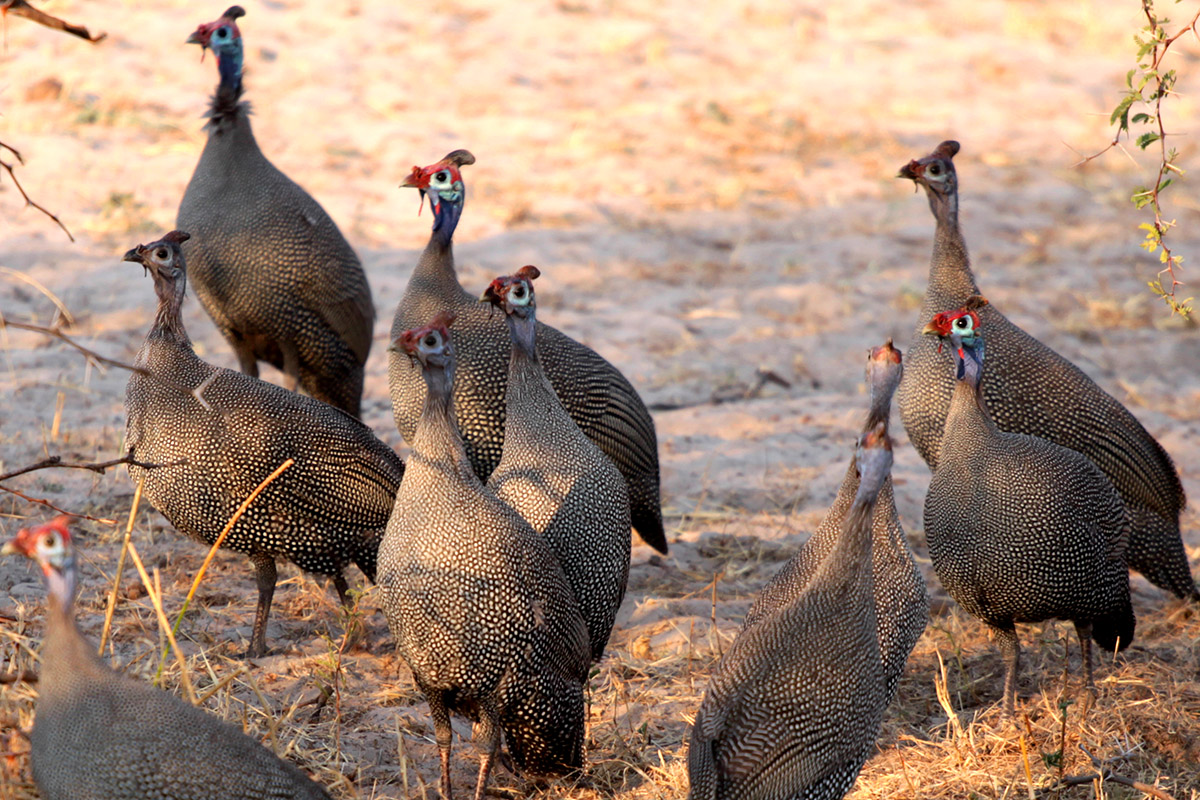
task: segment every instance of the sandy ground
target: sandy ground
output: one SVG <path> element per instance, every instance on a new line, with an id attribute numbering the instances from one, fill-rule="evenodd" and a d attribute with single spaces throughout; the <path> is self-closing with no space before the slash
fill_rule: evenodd
<path id="1" fill-rule="evenodd" d="M 390 417 L 384 346 L 393 311 L 430 228 L 413 191 L 395 188 L 410 168 L 466 146 L 479 160 L 465 171 L 469 200 L 456 240 L 464 284 L 476 288 L 526 262 L 539 265 L 541 318 L 590 345 L 623 369 L 655 409 L 672 554 L 662 559 L 638 543 L 619 625 L 592 686 L 591 749 L 595 785 L 578 796 L 683 797 L 683 737 L 711 668 L 759 588 L 817 524 L 840 482 L 865 403 L 861 380 L 865 349 L 891 336 L 906 349 L 924 288 L 933 226 L 924 198 L 893 177 L 904 162 L 956 137 L 965 232 L 984 293 L 1018 323 L 1074 361 L 1131 409 L 1174 457 L 1190 494 L 1200 493 L 1200 332 L 1167 315 L 1144 287 L 1155 267 L 1138 249 L 1140 217 L 1126 200 L 1150 171 L 1115 152 L 1078 169 L 1074 152 L 1103 148 L 1140 22 L 1135 3 L 915 2 L 460 2 L 448 0 L 399 9 L 393 3 L 276 0 L 246 4 L 247 89 L 262 150 L 324 204 L 365 261 L 378 313 L 363 414 L 382 439 L 404 450 Z M 131 361 L 153 316 L 152 284 L 119 254 L 168 230 L 204 140 L 199 117 L 216 80 L 214 64 L 182 41 L 225 7 L 155 1 L 114 3 L 45 2 L 44 8 L 109 34 L 97 47 L 10 18 L 0 54 L 0 140 L 22 150 L 24 186 L 77 235 L 73 245 L 0 177 L 0 314 L 49 324 L 55 311 L 34 280 L 72 309 L 78 341 L 112 358 Z M 367 643 L 338 656 L 342 624 L 329 592 L 288 567 L 268 634 L 278 654 L 242 669 L 255 592 L 245 558 L 223 553 L 183 631 L 194 679 L 204 685 L 234 674 L 209 707 L 265 735 L 345 796 L 435 796 L 437 764 L 425 707 L 392 646 L 373 592 L 363 598 Z M 124 370 L 92 368 L 60 343 L 11 329 L 0 333 L 0 473 L 51 455 L 101 461 L 121 453 Z M 978 625 L 959 616 L 929 573 L 937 615 L 914 659 L 857 796 L 931 796 L 944 789 L 886 754 L 908 742 L 950 742 L 951 730 L 932 696 L 937 653 L 957 653 L 961 710 L 968 716 L 998 701 L 998 664 Z M 1142 632 L 1163 629 L 1184 659 L 1172 667 L 1150 639 L 1128 651 L 1150 670 L 1192 670 L 1190 686 L 1150 700 L 1200 712 L 1198 619 L 1138 578 L 1134 587 Z M 10 484 L 64 508 L 125 522 L 133 493 L 127 475 L 45 471 Z M 4 560 L 0 575 L 0 673 L 29 661 L 16 642 L 37 640 L 41 582 L 24 564 Z M 160 568 L 168 611 L 177 610 L 205 551 L 143 508 L 133 538 L 149 566 Z M 80 623 L 96 638 L 121 539 L 117 526 L 84 523 Z M 128 572 L 115 626 L 115 659 L 139 674 L 152 673 L 159 637 L 152 608 Z M 919 558 L 926 558 L 919 514 L 929 474 L 897 424 L 896 501 Z M 28 791 L 24 741 L 10 729 L 29 725 L 31 688 L 0 687 L 0 748 L 17 792 Z M 1200 793 L 1200 726 L 1194 715 L 1179 750 L 1138 763 L 1184 796 Z M 1189 134 L 1197 123 L 1197 45 L 1184 42 L 1174 63 L 1183 74 L 1168 127 Z M 1200 252 L 1196 188 L 1185 182 L 1168 197 L 1182 254 Z M 202 358 L 233 368 L 233 355 L 194 300 L 185 305 L 186 324 Z M 1052 708 L 1062 661 L 1032 660 L 1021 688 L 1030 706 Z M 0 496 L 0 535 L 49 515 L 36 505 Z M 1184 512 L 1184 536 L 1194 568 L 1200 558 L 1196 507 Z M 791 382 L 740 397 L 762 368 Z M 470 747 L 457 749 L 456 787 L 471 785 Z M 506 796 L 529 789 L 503 771 L 493 781 Z M 1054 644 L 1066 630 L 1047 624 L 1026 636 Z M 1197 162 L 1195 138 L 1179 137 L 1184 166 Z M 321 686 L 341 689 L 326 705 Z"/>

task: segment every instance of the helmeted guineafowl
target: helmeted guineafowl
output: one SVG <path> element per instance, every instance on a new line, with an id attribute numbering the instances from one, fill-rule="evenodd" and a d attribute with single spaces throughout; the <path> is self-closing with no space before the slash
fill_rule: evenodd
<path id="1" fill-rule="evenodd" d="M 419 362 L 427 389 L 405 473 L 379 554 L 379 582 L 390 631 L 429 705 L 441 758 L 443 798 L 450 799 L 451 712 L 462 713 L 476 722 L 474 737 L 481 757 L 475 799 L 482 800 L 502 733 L 515 766 L 534 774 L 561 773 L 582 767 L 583 689 L 590 661 L 588 632 L 571 589 L 548 541 L 480 481 L 466 455 L 452 413 L 452 385 L 457 380 L 455 354 L 448 329 L 454 315 L 442 311 L 426 326 L 402 333 L 391 346 Z"/>
<path id="2" fill-rule="evenodd" d="M 410 279 L 393 321 L 392 338 L 427 321 L 439 311 L 453 311 L 458 319 L 453 334 L 460 368 L 455 387 L 455 411 L 466 451 L 476 472 L 485 482 L 501 459 L 510 340 L 504 321 L 461 286 L 456 271 L 451 240 L 464 206 L 465 189 L 460 168 L 476 161 L 467 150 L 457 150 L 425 169 L 416 167 L 403 185 L 415 188 L 429 198 L 434 218 L 432 235 Z M 576 424 L 615 464 L 627 481 L 632 524 L 645 542 L 664 554 L 668 551 L 660 507 L 660 476 L 654 423 L 641 398 L 623 374 L 593 350 L 540 322 L 537 337 L 541 364 L 561 402 Z M 396 423 L 404 438 L 411 443 L 426 391 L 418 370 L 406 358 L 393 352 L 389 364 L 389 383 Z"/>
<path id="3" fill-rule="evenodd" d="M 377 549 L 403 473 L 402 459 L 357 419 L 330 405 L 240 373 L 211 366 L 195 355 L 182 321 L 181 307 L 186 287 L 186 270 L 181 245 L 189 235 L 175 230 L 156 242 L 129 250 L 123 259 L 141 264 L 152 274 L 158 301 L 157 315 L 134 364 L 150 374 L 133 373 L 126 389 L 126 446 L 139 462 L 165 465 L 149 469 L 131 464 L 128 471 L 135 482 L 144 480 L 144 495 L 180 532 L 211 545 L 238 507 L 265 478 L 289 457 L 296 461 L 255 500 L 227 536 L 222 547 L 248 554 L 256 567 L 259 601 L 248 655 L 265 653 L 265 628 L 276 580 L 275 557 L 284 557 L 308 572 L 331 576 L 344 602 L 348 599 L 342 569 L 352 561 L 373 581 Z M 207 407 L 188 392 L 197 391 Z"/>
<path id="4" fill-rule="evenodd" d="M 957 602 L 992 629 L 1005 662 L 1003 713 L 1013 715 L 1020 648 L 1014 624 L 1055 618 L 1073 621 L 1080 640 L 1087 692 L 1093 689 L 1090 639 L 1109 650 L 1125 649 L 1133 639 L 1135 622 L 1129 591 L 1129 573 L 1124 559 L 1130 531 L 1125 505 L 1102 471 L 1081 453 L 1028 434 L 1003 432 L 994 422 L 980 385 L 984 369 L 984 337 L 988 327 L 973 305 L 937 315 L 923 330 L 948 342 L 957 376 L 943 434 L 940 456 L 924 502 L 924 527 L 934 568 L 942 584 Z M 989 353 L 1004 347 L 1003 343 L 989 346 Z"/>
<path id="5" fill-rule="evenodd" d="M 30 740 L 33 775 L 43 800 L 144 800 L 150 798 L 201 800 L 217 797 L 239 800 L 329 800 L 329 795 L 295 766 L 284 761 L 239 730 L 172 695 L 116 672 L 96 654 L 96 646 L 84 638 L 73 621 L 76 584 L 73 544 L 64 516 L 48 524 L 23 530 L 2 548 L 4 553 L 19 553 L 36 561 L 45 575 L 48 597 L 35 720 Z"/>
<path id="6" fill-rule="evenodd" d="M 506 391 L 506 409 L 502 457 L 486 485 L 549 540 L 577 599 L 588 628 L 593 661 L 601 659 L 625 591 L 630 561 L 630 512 L 625 480 L 609 459 L 579 429 L 562 406 L 539 363 L 533 280 L 541 274 L 535 266 L 523 266 L 515 275 L 495 278 L 483 295 L 483 299 L 505 312 L 513 344 Z"/>
<path id="7" fill-rule="evenodd" d="M 910 653 L 926 626 L 928 619 L 928 597 L 924 580 L 914 560 L 895 507 L 892 481 L 889 473 L 882 486 L 872 520 L 872 550 L 876 622 L 888 703 L 893 697 Z M 823 561 L 837 544 L 860 484 L 856 458 L 852 458 L 833 504 L 821 524 L 799 551 L 776 575 L 764 589 L 747 614 L 743 630 L 792 601 L 803 592 Z M 870 390 L 870 409 L 862 432 L 867 433 L 881 425 L 887 428 L 891 411 L 892 398 L 903 372 L 901 352 L 890 341 L 872 350 L 868 358 L 867 379 Z"/>
<path id="8" fill-rule="evenodd" d="M 221 79 L 208 111 L 208 140 L 182 200 L 175 224 L 195 237 L 184 250 L 199 300 L 234 350 L 243 373 L 257 377 L 259 360 L 283 370 L 288 388 L 295 390 L 297 382 L 310 395 L 359 417 L 365 364 L 370 348 L 375 312 L 366 276 L 355 253 L 321 205 L 271 163 L 261 152 L 251 129 L 249 106 L 242 102 L 243 41 L 236 20 L 246 14 L 240 6 L 233 6 L 217 21 L 199 26 L 187 41 L 214 51 Z"/>
<path id="9" fill-rule="evenodd" d="M 1187 599 L 1200 600 L 1180 535 L 1179 518 L 1187 499 L 1170 456 L 1122 404 L 1112 397 L 1073 364 L 1022 330 L 990 305 L 976 311 L 987 331 L 991 354 L 982 387 L 990 414 L 999 430 L 1033 435 L 1082 453 L 1102 470 L 1122 497 L 1131 515 L 1132 531 L 1127 557 L 1128 564 L 1159 586 Z M 937 224 L 927 289 L 898 396 L 901 419 L 915 447 L 932 470 L 938 467 L 942 434 L 954 386 L 951 354 L 939 351 L 937 342 L 922 334 L 923 325 L 937 313 L 964 306 L 970 296 L 979 294 L 958 220 L 958 186 L 953 157 L 959 150 L 959 143 L 946 140 L 930 155 L 903 167 L 899 175 L 924 187 Z"/>
<path id="10" fill-rule="evenodd" d="M 688 756 L 691 800 L 745 800 L 764 798 L 840 799 L 853 783 L 875 739 L 888 699 L 877 631 L 872 526 L 876 502 L 892 466 L 891 445 L 883 422 L 861 438 L 857 455 L 860 483 L 838 540 L 818 566 L 799 595 L 741 632 L 721 661 L 707 689 L 691 731 Z"/>

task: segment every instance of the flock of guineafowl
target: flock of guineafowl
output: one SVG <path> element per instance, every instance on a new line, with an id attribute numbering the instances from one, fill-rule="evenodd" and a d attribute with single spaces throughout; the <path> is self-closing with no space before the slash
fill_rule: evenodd
<path id="1" fill-rule="evenodd" d="M 359 259 L 321 206 L 266 159 L 255 142 L 242 92 L 243 46 L 236 5 L 188 39 L 215 54 L 221 79 L 209 109 L 206 146 L 180 205 L 176 230 L 124 254 L 152 276 L 158 308 L 127 385 L 129 476 L 178 531 L 211 545 L 242 502 L 287 458 L 295 463 L 262 491 L 222 543 L 253 561 L 260 597 L 247 655 L 264 655 L 278 557 L 332 580 L 345 603 L 350 562 L 377 584 L 390 631 L 429 706 L 441 761 L 441 795 L 451 797 L 451 714 L 470 717 L 480 761 L 474 797 L 481 800 L 502 747 L 513 770 L 535 777 L 583 770 L 584 707 L 589 668 L 603 656 L 630 571 L 630 529 L 665 553 L 654 420 L 626 377 L 594 351 L 538 320 L 533 265 L 468 291 L 458 281 L 451 242 L 466 199 L 462 169 L 475 161 L 465 149 L 412 172 L 404 182 L 430 201 L 434 228 L 396 312 L 389 350 L 389 383 L 396 425 L 412 450 L 405 463 L 358 419 L 375 309 Z M 1125 408 L 1068 361 L 1024 332 L 980 296 L 957 220 L 956 142 L 948 141 L 900 171 L 925 190 L 937 224 L 928 287 L 906 362 L 889 340 L 867 358 L 870 408 L 838 494 L 823 523 L 761 593 L 707 686 L 689 738 L 688 767 L 692 798 L 839 798 L 848 791 L 874 745 L 883 714 L 928 617 L 928 599 L 893 503 L 889 420 L 894 393 L 910 439 L 932 472 L 923 525 L 937 576 L 952 597 L 993 631 L 1006 668 L 1001 711 L 1014 714 L 1020 648 L 1015 624 L 1057 618 L 1074 622 L 1083 655 L 1084 692 L 1092 693 L 1091 643 L 1116 652 L 1135 637 L 1129 569 L 1183 598 L 1199 600 L 1178 528 L 1185 495 L 1170 457 Z M 328 797 L 323 788 L 241 732 L 166 693 L 112 671 L 75 627 L 73 539 L 63 518 L 21 531 L 4 549 L 35 559 L 45 574 L 49 600 L 32 753 L 35 782 L 48 798 Z M 241 373 L 211 366 L 195 354 L 180 316 L 188 282 L 238 357 Z M 257 379 L 259 360 L 282 369 L 286 387 Z"/>

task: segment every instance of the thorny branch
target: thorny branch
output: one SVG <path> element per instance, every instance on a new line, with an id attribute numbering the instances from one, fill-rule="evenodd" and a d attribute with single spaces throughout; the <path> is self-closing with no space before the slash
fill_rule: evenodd
<path id="1" fill-rule="evenodd" d="M 1140 0 L 1148 24 L 1144 29 L 1149 38 L 1135 37 L 1139 47 L 1137 66 L 1127 74 L 1128 91 L 1111 115 L 1111 123 L 1118 126 L 1111 143 L 1098 152 L 1081 160 L 1076 166 L 1082 165 L 1117 147 L 1128 154 L 1120 144 L 1122 135 L 1130 138 L 1130 109 L 1136 101 L 1153 106 L 1153 114 L 1137 113 L 1131 117 L 1134 124 L 1153 124 L 1153 129 L 1137 137 L 1135 143 L 1142 151 L 1157 141 L 1160 152 L 1158 173 L 1153 187 L 1139 189 L 1130 199 L 1138 210 L 1149 205 L 1154 213 L 1154 223 L 1144 223 L 1139 227 L 1147 232 L 1142 247 L 1152 254 L 1158 252 L 1160 262 L 1163 266 L 1149 285 L 1168 305 L 1172 311 L 1186 317 L 1191 313 L 1191 298 L 1176 300 L 1176 289 L 1183 284 L 1177 272 L 1184 260 L 1166 244 L 1165 235 L 1177 222 L 1163 218 L 1160 195 L 1184 171 L 1175 163 L 1178 152 L 1167 147 L 1168 134 L 1163 120 L 1162 105 L 1165 98 L 1172 94 L 1177 75 L 1176 70 L 1163 70 L 1164 59 L 1172 44 L 1189 32 L 1200 42 L 1200 34 L 1197 30 L 1200 12 L 1173 36 L 1167 37 L 1162 27 L 1169 20 L 1155 16 L 1152 0 Z M 1142 93 L 1149 84 L 1154 88 L 1147 99 Z M 1135 89 L 1133 79 L 1140 69 L 1141 79 Z M 1169 279 L 1170 285 L 1167 289 L 1163 282 Z M 1148 55 L 1149 63 L 1142 62 Z"/>
<path id="2" fill-rule="evenodd" d="M 15 174 L 14 168 L 15 164 L 0 160 L 0 168 L 7 172 L 13 184 L 23 199 L 27 207 L 32 207 L 47 216 L 61 228 L 71 241 L 75 241 L 71 233 L 57 216 L 30 198 L 22 186 Z M 12 154 L 17 164 L 24 164 L 23 158 L 15 148 L 0 141 L 0 153 L 6 150 Z"/>
<path id="3" fill-rule="evenodd" d="M 90 361 L 97 364 L 116 367 L 140 374 L 194 398 L 205 411 L 212 411 L 211 405 L 203 398 L 203 393 L 220 372 L 216 372 L 193 390 L 185 386 L 153 373 L 145 368 L 115 360 L 99 354 L 79 344 L 63 333 L 59 326 L 51 327 L 9 320 L 0 315 L 0 330 L 11 327 L 44 334 L 61 340 L 81 353 Z"/>

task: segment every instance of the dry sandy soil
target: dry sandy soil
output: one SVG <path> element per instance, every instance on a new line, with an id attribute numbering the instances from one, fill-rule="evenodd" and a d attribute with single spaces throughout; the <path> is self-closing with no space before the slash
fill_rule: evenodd
<path id="1" fill-rule="evenodd" d="M 865 349 L 891 336 L 905 348 L 923 292 L 933 225 L 924 199 L 893 175 L 944 138 L 960 139 L 963 222 L 981 284 L 991 300 L 1126 403 L 1173 455 L 1192 496 L 1200 495 L 1200 336 L 1144 291 L 1155 265 L 1138 250 L 1140 216 L 1126 202 L 1151 168 L 1114 152 L 1079 169 L 1075 152 L 1101 149 L 1140 25 L 1137 3 L 944 2 L 629 2 L 625 0 L 443 0 L 422 4 L 273 0 L 246 3 L 247 86 L 263 151 L 325 204 L 366 263 L 378 312 L 364 415 L 382 439 L 404 450 L 389 413 L 384 344 L 391 315 L 429 230 L 413 192 L 395 188 L 409 168 L 465 146 L 475 153 L 457 254 L 468 288 L 528 262 L 541 266 L 542 318 L 592 346 L 623 369 L 656 410 L 671 554 L 663 559 L 637 543 L 624 609 L 591 688 L 588 782 L 533 787 L 501 770 L 492 781 L 498 796 L 680 798 L 686 794 L 683 738 L 713 666 L 757 591 L 802 542 L 834 496 L 865 404 L 861 378 Z M 203 143 L 200 116 L 216 78 L 213 62 L 182 42 L 196 24 L 216 18 L 224 4 L 45 2 L 46 9 L 109 33 L 98 47 L 10 18 L 0 53 L 0 140 L 22 149 L 24 185 L 76 233 L 73 245 L 0 177 L 0 311 L 8 319 L 51 323 L 55 309 L 34 281 L 59 297 L 75 316 L 72 336 L 108 357 L 130 361 L 152 319 L 152 284 L 119 254 L 167 230 Z M 1064 670 L 1065 624 L 1027 625 L 1019 729 L 996 728 L 1001 665 L 981 626 L 949 602 L 929 570 L 920 513 L 928 472 L 897 426 L 896 501 L 934 595 L 934 613 L 852 797 L 1026 797 L 1066 776 L 1093 771 L 1082 746 L 1118 773 L 1158 785 L 1177 799 L 1200 796 L 1200 616 L 1137 578 L 1138 642 L 1100 667 L 1100 703 L 1086 716 L 1070 701 L 1078 687 L 1078 653 Z M 220 554 L 181 630 L 188 674 L 210 710 L 243 725 L 346 797 L 436 796 L 437 759 L 425 706 L 392 645 L 372 590 L 360 600 L 365 642 L 343 648 L 343 622 L 328 587 L 286 568 L 268 634 L 276 654 L 252 664 L 240 661 L 253 613 L 253 577 L 244 556 Z M 0 473 L 56 453 L 73 460 L 105 460 L 121 453 L 124 370 L 92 367 L 61 343 L 11 329 L 0 333 Z M 58 470 L 25 475 L 8 485 L 71 510 L 120 523 L 81 523 L 81 627 L 97 640 L 134 489 L 122 469 L 101 476 Z M 43 596 L 37 573 L 9 558 L 0 565 L 0 674 L 34 668 Z M 132 540 L 161 584 L 172 617 L 206 552 L 143 507 Z M 123 575 L 109 655 L 126 670 L 150 679 L 163 641 L 151 605 L 132 570 Z M 0 796 L 33 797 L 26 756 L 36 684 L 0 685 Z M 1173 62 L 1185 74 L 1169 110 L 1172 131 L 1195 132 L 1198 46 L 1188 39 Z M 1200 219 L 1193 182 L 1169 196 L 1179 251 L 1200 265 Z M 185 321 L 202 357 L 231 368 L 236 360 L 194 300 Z M 48 510 L 7 494 L 0 499 L 0 535 L 49 516 Z M 1062 797 L 1142 797 L 1142 792 L 1109 782 L 1063 790 Z M 457 791 L 468 792 L 474 769 L 470 745 L 458 745 L 454 762 Z M 1200 561 L 1196 505 L 1183 515 L 1191 563 Z M 760 368 L 791 381 L 746 398 Z M 1181 136 L 1182 163 L 1200 162 L 1194 137 Z M 168 658 L 164 685 L 179 691 L 182 671 Z"/>

